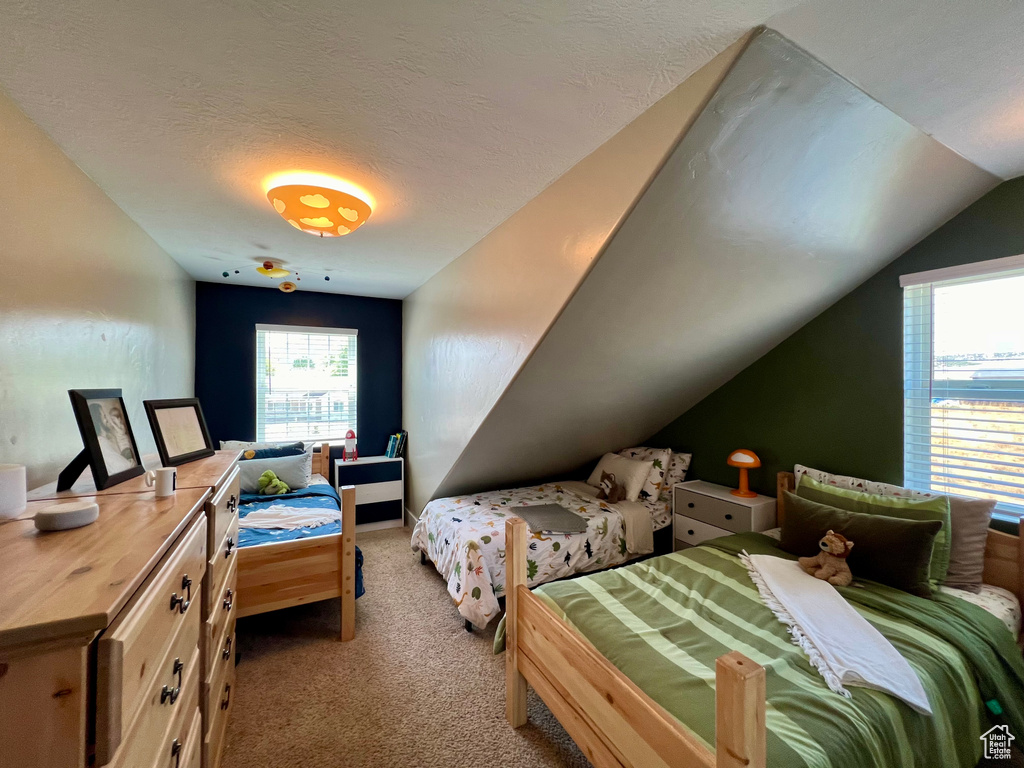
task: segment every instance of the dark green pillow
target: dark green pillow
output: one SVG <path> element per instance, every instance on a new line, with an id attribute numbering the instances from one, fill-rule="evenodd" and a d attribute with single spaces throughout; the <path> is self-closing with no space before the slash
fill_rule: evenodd
<path id="1" fill-rule="evenodd" d="M 789 492 L 784 492 L 785 512 L 781 533 L 780 547 L 791 554 L 812 557 L 819 552 L 819 541 L 830 529 L 855 542 L 847 561 L 855 579 L 869 579 L 923 597 L 930 597 L 929 568 L 935 538 L 942 526 L 941 521 L 922 521 L 853 512 L 808 500 Z"/>

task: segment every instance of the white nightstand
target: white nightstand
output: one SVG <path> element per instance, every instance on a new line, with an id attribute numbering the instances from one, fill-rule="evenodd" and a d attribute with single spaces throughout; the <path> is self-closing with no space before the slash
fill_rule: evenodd
<path id="1" fill-rule="evenodd" d="M 775 527 L 776 513 L 776 498 L 760 495 L 753 498 L 743 498 L 732 495 L 730 488 L 702 481 L 696 480 L 674 485 L 673 500 L 673 524 L 674 550 L 696 545 L 706 540 L 739 532 L 762 531 Z"/>
<path id="2" fill-rule="evenodd" d="M 356 531 L 366 531 L 394 527 L 402 527 L 404 523 L 404 459 L 400 457 L 371 456 L 347 461 L 335 459 L 335 489 L 349 485 L 356 486 Z"/>

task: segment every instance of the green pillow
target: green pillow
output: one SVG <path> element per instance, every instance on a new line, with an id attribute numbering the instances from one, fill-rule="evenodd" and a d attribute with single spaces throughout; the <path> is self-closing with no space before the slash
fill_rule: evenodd
<path id="1" fill-rule="evenodd" d="M 785 514 L 781 528 L 780 548 L 794 555 L 812 557 L 819 553 L 819 540 L 831 529 L 855 543 L 847 559 L 855 580 L 870 579 L 921 597 L 930 597 L 929 564 L 935 537 L 941 526 L 940 521 L 919 521 L 847 511 L 799 497 L 787 491 L 785 495 Z"/>
<path id="2" fill-rule="evenodd" d="M 796 490 L 798 496 L 823 504 L 850 511 L 873 515 L 881 515 L 903 519 L 931 521 L 936 520 L 942 522 L 942 527 L 936 536 L 930 562 L 930 579 L 940 583 L 945 580 L 949 565 L 951 538 L 951 517 L 948 497 L 942 496 L 921 499 L 879 495 L 831 486 L 817 481 L 806 475 L 802 475 Z"/>

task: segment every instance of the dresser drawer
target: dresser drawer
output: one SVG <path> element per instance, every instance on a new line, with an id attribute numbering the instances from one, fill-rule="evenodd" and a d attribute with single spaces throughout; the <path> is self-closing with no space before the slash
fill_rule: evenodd
<path id="1" fill-rule="evenodd" d="M 215 665 L 215 660 L 221 652 L 227 629 L 233 622 L 237 612 L 236 605 L 237 583 L 237 562 L 232 555 L 232 562 L 228 576 L 220 593 L 213 596 L 213 604 L 210 609 L 211 617 L 204 622 L 203 631 L 205 659 L 204 670 L 211 670 Z M 204 679 L 208 676 L 208 672 L 204 672 Z"/>
<path id="2" fill-rule="evenodd" d="M 208 687 L 205 693 L 206 708 L 204 714 L 204 726 L 206 730 L 203 748 L 203 768 L 218 768 L 222 757 L 228 721 L 234 704 L 235 666 L 233 660 L 218 672 L 217 682 Z"/>
<path id="3" fill-rule="evenodd" d="M 171 741 L 155 764 L 154 768 L 200 768 L 203 741 L 201 712 L 196 708 L 192 714 L 191 718 L 186 717 L 184 727 L 173 734 Z"/>
<path id="4" fill-rule="evenodd" d="M 239 531 L 239 521 L 236 516 L 227 529 L 224 539 L 218 543 L 217 549 L 210 552 L 210 557 L 207 570 L 207 578 L 204 582 L 205 596 L 204 605 L 209 612 L 203 617 L 208 619 L 215 606 L 215 600 L 222 599 L 229 573 L 237 558 L 237 546 Z"/>
<path id="5" fill-rule="evenodd" d="M 227 480 L 207 504 L 206 510 L 209 524 L 208 533 L 208 551 L 214 552 L 224 539 L 233 520 L 237 518 L 240 493 L 239 479 L 240 475 L 237 465 L 232 471 Z"/>
<path id="6" fill-rule="evenodd" d="M 96 765 L 103 765 L 111 760 L 123 739 L 123 734 L 147 705 L 171 679 L 169 664 L 178 656 L 185 663 L 199 645 L 201 586 L 206 567 L 206 519 L 200 514 L 156 567 L 97 643 L 96 702 Z"/>
<path id="7" fill-rule="evenodd" d="M 674 523 L 674 535 L 676 540 L 681 541 L 692 546 L 696 546 L 704 541 L 723 536 L 731 535 L 732 532 L 676 513 Z"/>
<path id="8" fill-rule="evenodd" d="M 144 712 L 138 717 L 110 764 L 114 768 L 137 768 L 141 766 L 174 766 L 173 740 L 179 737 L 186 723 L 191 723 L 199 704 L 199 654 L 198 646 L 185 664 L 179 695 L 173 704 L 167 701 L 161 704 L 159 694 L 143 702 L 142 706 L 151 708 L 151 717 Z"/>
<path id="9" fill-rule="evenodd" d="M 751 531 L 751 507 L 740 504 L 736 504 L 677 487 L 675 491 L 674 512 L 733 532 Z"/>

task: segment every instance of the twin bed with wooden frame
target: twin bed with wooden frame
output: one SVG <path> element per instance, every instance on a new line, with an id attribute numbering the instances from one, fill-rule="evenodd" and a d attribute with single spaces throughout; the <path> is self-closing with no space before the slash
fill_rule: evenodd
<path id="1" fill-rule="evenodd" d="M 716 663 L 714 752 L 690 730 L 644 692 L 526 587 L 527 525 L 521 518 L 509 518 L 506 524 L 507 549 L 506 648 L 506 718 L 514 728 L 526 724 L 526 689 L 531 685 L 594 766 L 698 766 L 723 768 L 764 767 L 767 761 L 766 700 L 766 669 L 735 650 L 719 657 Z M 990 529 L 985 554 L 984 581 L 1024 597 L 1024 539 Z M 796 486 L 792 473 L 778 473 L 778 524 L 784 519 L 783 492 Z"/>
<path id="2" fill-rule="evenodd" d="M 333 598 L 340 598 L 341 616 L 340 638 L 343 642 L 353 639 L 355 632 L 355 574 L 356 570 L 355 537 L 355 487 L 348 486 L 340 489 L 341 505 L 341 532 L 283 541 L 244 546 L 238 549 L 238 616 L 243 617 Z M 313 473 L 329 478 L 330 458 L 328 443 L 323 443 L 320 452 L 313 454 Z"/>

